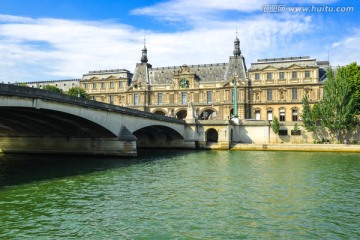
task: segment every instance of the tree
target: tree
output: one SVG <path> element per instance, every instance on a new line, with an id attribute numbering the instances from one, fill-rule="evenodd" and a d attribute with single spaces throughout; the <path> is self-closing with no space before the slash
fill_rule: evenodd
<path id="1" fill-rule="evenodd" d="M 77 87 L 77 86 L 70 88 L 67 93 L 67 94 L 71 96 L 75 96 L 79 97 L 79 94 L 81 98 L 83 98 L 90 99 L 90 96 L 86 93 L 85 89 Z"/>
<path id="2" fill-rule="evenodd" d="M 359 65 L 358 66 L 356 62 L 354 62 L 346 66 L 340 67 L 338 70 L 338 76 L 339 74 L 345 77 L 347 81 L 350 86 L 353 98 L 356 103 L 358 113 L 360 110 L 360 65 Z"/>
<path id="3" fill-rule="evenodd" d="M 356 119 L 357 103 L 355 102 L 352 88 L 346 76 L 346 71 L 342 70 L 335 76 L 331 68 L 329 68 L 327 72 L 327 80 L 324 85 L 324 98 L 319 103 L 315 104 L 311 108 L 307 96 L 304 96 L 303 101 L 303 107 L 302 118 L 305 128 L 316 133 L 320 133 L 322 129 L 326 128 L 331 134 L 335 136 L 337 142 L 339 141 L 339 137 L 347 131 L 352 129 L 357 123 Z"/>
<path id="4" fill-rule="evenodd" d="M 277 117 L 275 116 L 274 115 L 273 121 L 271 125 L 272 129 L 275 134 L 279 134 L 280 126 L 280 124 Z"/>
<path id="5" fill-rule="evenodd" d="M 42 89 L 47 90 L 53 92 L 59 93 L 63 93 L 62 89 L 59 88 L 55 86 L 50 85 L 46 85 L 42 87 Z"/>

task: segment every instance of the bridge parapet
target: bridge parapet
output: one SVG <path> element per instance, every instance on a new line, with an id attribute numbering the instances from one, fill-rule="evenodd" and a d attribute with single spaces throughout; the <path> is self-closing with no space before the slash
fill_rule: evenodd
<path id="1" fill-rule="evenodd" d="M 186 121 L 182 120 L 157 114 L 142 111 L 125 107 L 118 106 L 95 101 L 87 99 L 70 96 L 65 94 L 57 93 L 45 90 L 7 84 L 0 84 L 0 95 L 16 96 L 21 97 L 34 98 L 53 101 L 55 102 L 66 103 L 79 106 L 118 113 L 156 120 L 186 125 Z"/>

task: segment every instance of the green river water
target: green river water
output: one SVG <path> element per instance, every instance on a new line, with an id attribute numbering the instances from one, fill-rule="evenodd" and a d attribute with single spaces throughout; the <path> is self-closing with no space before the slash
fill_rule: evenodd
<path id="1" fill-rule="evenodd" d="M 270 152 L 254 151 L 197 151 L 157 150 L 141 152 L 138 158 L 101 158 L 52 156 L 0 155 L 0 239 L 360 239 L 360 154 L 342 153 Z"/>

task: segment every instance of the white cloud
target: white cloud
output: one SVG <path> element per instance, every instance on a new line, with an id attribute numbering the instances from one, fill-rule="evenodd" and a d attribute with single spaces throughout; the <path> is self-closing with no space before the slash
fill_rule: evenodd
<path id="1" fill-rule="evenodd" d="M 341 65 L 339 66 L 347 65 L 353 62 L 357 62 L 359 65 L 360 61 L 360 28 L 355 28 L 357 29 L 353 29 L 352 33 L 348 36 L 332 44 L 330 49 L 329 50 L 329 54 L 330 60 L 333 66 Z"/>
<path id="2" fill-rule="evenodd" d="M 140 61 L 144 30 L 138 29 L 128 25 L 106 21 L 79 21 L 44 18 L 37 19 L 14 16 L 0 15 L 0 72 L 0 82 L 15 82 L 75 78 L 81 78 L 83 74 L 91 70 L 123 68 L 134 71 L 136 63 Z M 356 55 L 359 51 L 360 41 L 359 29 L 349 36 L 333 43 L 320 41 L 315 33 L 321 28 L 314 18 L 287 14 L 276 15 L 268 14 L 252 14 L 245 17 L 242 15 L 236 16 L 231 20 L 221 20 L 213 18 L 193 22 L 190 30 L 167 33 L 146 30 L 149 63 L 156 67 L 188 64 L 225 63 L 232 54 L 236 27 L 241 43 L 241 49 L 247 61 L 248 66 L 259 58 L 268 58 L 307 55 L 323 60 L 327 58 L 327 52 L 332 45 L 331 54 L 332 64 L 348 64 L 347 57 L 353 61 L 358 60 Z M 202 4 L 203 0 L 195 3 L 185 0 L 183 4 Z M 232 5 L 225 1 L 223 9 Z M 209 6 L 214 3 L 210 1 Z"/>

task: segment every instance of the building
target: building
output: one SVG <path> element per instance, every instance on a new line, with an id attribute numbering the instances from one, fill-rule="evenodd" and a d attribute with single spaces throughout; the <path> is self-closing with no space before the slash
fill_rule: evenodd
<path id="1" fill-rule="evenodd" d="M 325 78 L 326 69 L 329 65 L 328 61 L 317 61 L 308 57 L 298 57 L 267 59 L 260 59 L 247 70 L 244 57 L 241 52 L 239 39 L 235 37 L 233 54 L 227 63 L 220 63 L 158 67 L 152 67 L 148 60 L 146 47 L 142 48 L 141 62 L 136 64 L 134 75 L 125 69 L 93 71 L 83 75 L 81 85 L 94 100 L 128 107 L 150 112 L 183 119 L 187 117 L 187 108 L 190 104 L 194 110 L 194 116 L 200 120 L 226 120 L 238 115 L 240 119 L 272 120 L 275 115 L 282 122 L 296 122 L 301 120 L 300 115 L 302 108 L 301 100 L 306 93 L 312 103 L 319 101 L 323 95 L 322 84 Z M 238 103 L 234 110 L 233 100 L 235 96 Z"/>
<path id="2" fill-rule="evenodd" d="M 36 88 L 43 88 L 43 87 L 48 85 L 57 87 L 57 88 L 61 89 L 65 92 L 67 92 L 70 88 L 77 87 L 80 85 L 80 80 L 82 79 L 69 79 L 65 80 L 53 80 L 37 82 L 28 82 L 24 83 L 29 87 Z"/>

